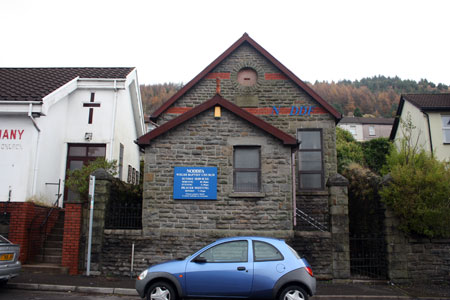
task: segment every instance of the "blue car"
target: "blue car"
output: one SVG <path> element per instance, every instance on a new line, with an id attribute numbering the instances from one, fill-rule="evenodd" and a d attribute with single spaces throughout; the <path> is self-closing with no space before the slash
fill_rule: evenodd
<path id="1" fill-rule="evenodd" d="M 295 300 L 306 299 L 315 294 L 316 286 L 316 280 L 308 262 L 282 240 L 278 239 L 261 237 L 234 237 L 221 239 L 205 247 L 183 260 L 171 261 L 151 266 L 140 274 L 136 281 L 136 290 L 141 297 L 150 300 L 172 300 L 184 298 L 242 298 L 288 300 Z"/>

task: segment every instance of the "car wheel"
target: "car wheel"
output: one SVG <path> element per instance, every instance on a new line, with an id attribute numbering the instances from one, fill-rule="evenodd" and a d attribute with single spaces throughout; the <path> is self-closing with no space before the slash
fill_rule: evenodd
<path id="1" fill-rule="evenodd" d="M 306 300 L 308 299 L 308 295 L 304 290 L 304 289 L 299 286 L 295 285 L 291 286 L 289 286 L 282 291 L 278 300 Z"/>
<path id="2" fill-rule="evenodd" d="M 152 284 L 148 290 L 147 295 L 147 300 L 176 300 L 176 296 L 175 292 L 173 288 L 170 284 L 160 281 L 162 282 L 157 282 Z"/>

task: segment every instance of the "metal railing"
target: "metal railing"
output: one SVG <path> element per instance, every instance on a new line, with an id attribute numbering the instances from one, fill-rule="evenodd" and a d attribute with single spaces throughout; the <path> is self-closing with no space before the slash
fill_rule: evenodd
<path id="1" fill-rule="evenodd" d="M 106 210 L 105 223 L 105 229 L 142 229 L 142 201 L 123 202 L 115 201 L 108 204 L 108 209 Z"/>
<path id="2" fill-rule="evenodd" d="M 328 228 L 315 219 L 310 216 L 298 208 L 296 208 L 296 216 L 303 220 L 312 226 L 316 229 L 322 232 L 324 232 L 328 231 Z"/>

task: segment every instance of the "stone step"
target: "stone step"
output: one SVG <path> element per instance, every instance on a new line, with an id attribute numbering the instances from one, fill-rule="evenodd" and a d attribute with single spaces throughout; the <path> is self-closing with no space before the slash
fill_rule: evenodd
<path id="1" fill-rule="evenodd" d="M 51 241 L 47 240 L 45 244 L 46 247 L 49 248 L 61 248 L 62 250 L 63 243 L 62 239 L 61 241 Z"/>
<path id="2" fill-rule="evenodd" d="M 45 253 L 45 255 L 59 255 L 59 257 L 62 253 L 62 248 L 53 248 L 45 247 L 45 249 L 43 249 L 43 253 Z"/>
<path id="3" fill-rule="evenodd" d="M 53 227 L 53 228 L 50 234 L 51 235 L 55 234 L 56 235 L 63 235 L 64 233 L 64 227 Z"/>
<path id="4" fill-rule="evenodd" d="M 63 241 L 63 235 L 55 234 L 51 233 L 53 234 L 48 235 L 47 237 L 47 241 Z"/>
<path id="5" fill-rule="evenodd" d="M 38 262 L 53 264 L 61 264 L 62 257 L 61 253 L 60 255 L 47 255 L 47 253 L 44 257 L 41 253 L 41 255 L 36 255 L 35 260 Z"/>
<path id="6" fill-rule="evenodd" d="M 54 274 L 68 274 L 69 267 L 60 267 L 62 266 L 56 264 L 42 263 L 37 263 L 35 264 L 23 264 L 22 267 L 22 271 L 25 272 L 37 273 Z"/>

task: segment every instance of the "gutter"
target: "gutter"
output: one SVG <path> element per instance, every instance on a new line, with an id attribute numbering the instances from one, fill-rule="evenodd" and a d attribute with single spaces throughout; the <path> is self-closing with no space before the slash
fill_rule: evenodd
<path id="1" fill-rule="evenodd" d="M 430 121 L 429 114 L 427 112 L 423 111 L 422 110 L 423 114 L 425 114 L 427 118 L 428 131 L 430 144 L 431 156 L 432 157 L 434 157 L 433 150 L 432 136 L 431 134 Z"/>
<path id="2" fill-rule="evenodd" d="M 32 114 L 33 104 L 34 103 L 29 103 L 29 107 L 28 116 L 33 124 L 37 132 L 36 149 L 34 161 L 33 181 L 32 190 L 32 195 L 35 195 L 36 191 L 37 179 L 38 171 L 38 167 L 39 149 L 41 130 L 37 124 Z"/>

